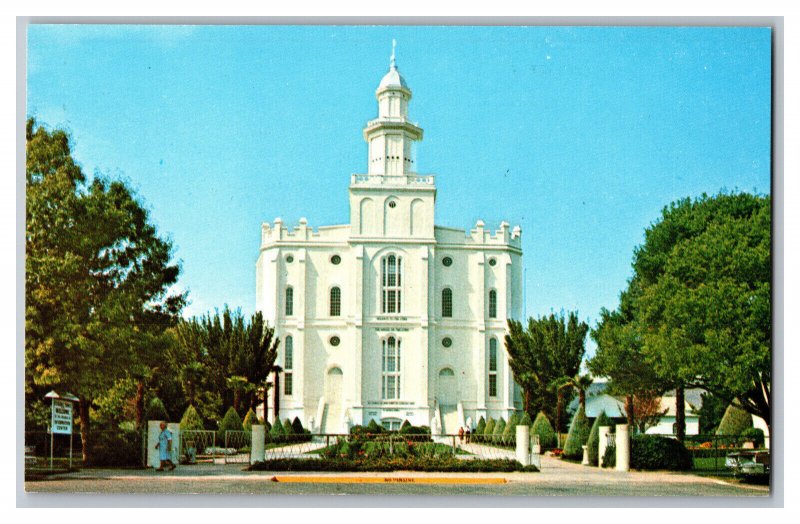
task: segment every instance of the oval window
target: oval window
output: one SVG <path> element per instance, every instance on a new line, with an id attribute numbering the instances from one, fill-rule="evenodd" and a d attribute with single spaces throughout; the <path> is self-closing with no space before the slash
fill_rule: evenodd
<path id="1" fill-rule="evenodd" d="M 497 262 L 496 258 L 490 258 L 489 261 L 489 265 L 491 266 L 495 266 Z"/>
<path id="2" fill-rule="evenodd" d="M 287 255 L 285 259 L 286 261 L 286 263 L 292 263 L 294 259 L 292 255 Z"/>
<path id="3" fill-rule="evenodd" d="M 446 348 L 448 348 L 452 346 L 452 339 L 449 337 L 444 337 L 442 340 L 442 345 Z"/>
<path id="4" fill-rule="evenodd" d="M 335 265 L 336 265 L 340 264 L 341 260 L 341 257 L 338 255 L 333 255 L 331 258 L 331 263 Z"/>
<path id="5" fill-rule="evenodd" d="M 397 206 L 396 201 L 391 201 L 388 203 L 388 207 L 393 209 Z"/>
<path id="6" fill-rule="evenodd" d="M 340 338 L 337 336 L 332 336 L 329 341 L 332 346 L 338 346 L 340 343 Z"/>
<path id="7" fill-rule="evenodd" d="M 449 267 L 451 266 L 453 261 L 451 257 L 444 257 L 442 261 L 442 262 L 445 267 Z"/>

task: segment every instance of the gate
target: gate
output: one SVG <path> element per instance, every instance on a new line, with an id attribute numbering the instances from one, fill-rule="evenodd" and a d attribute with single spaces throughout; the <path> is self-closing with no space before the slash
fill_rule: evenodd
<path id="1" fill-rule="evenodd" d="M 224 439 L 224 449 L 223 447 L 224 460 L 226 464 L 237 463 L 249 463 L 250 459 L 250 454 L 252 433 L 247 431 L 226 431 Z"/>
<path id="2" fill-rule="evenodd" d="M 181 464 L 213 463 L 215 458 L 221 455 L 221 451 L 218 447 L 217 440 L 217 432 L 209 430 L 185 430 L 181 432 L 180 445 L 179 460 Z"/>

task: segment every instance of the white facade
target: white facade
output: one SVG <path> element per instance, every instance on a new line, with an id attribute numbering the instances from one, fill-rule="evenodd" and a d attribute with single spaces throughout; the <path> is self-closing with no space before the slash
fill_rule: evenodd
<path id="1" fill-rule="evenodd" d="M 263 224 L 257 270 L 257 306 L 281 340 L 278 363 L 284 369 L 279 389 L 280 419 L 297 417 L 315 432 L 346 432 L 352 424 L 367 424 L 372 419 L 392 428 L 406 420 L 450 432 L 488 416 L 507 418 L 520 405 L 519 393 L 507 361 L 504 342 L 507 318 L 520 318 L 522 309 L 522 267 L 521 230 L 504 222 L 493 233 L 480 220 L 471 231 L 434 226 L 436 188 L 433 175 L 416 173 L 412 146 L 423 137 L 423 130 L 408 119 L 408 105 L 413 95 L 395 66 L 393 54 L 390 69 L 377 87 L 378 117 L 368 122 L 362 134 L 369 145 L 368 173 L 351 175 L 349 190 L 350 223 L 311 229 L 304 218 L 291 230 L 276 218 L 273 224 Z M 268 419 L 274 421 L 273 401 L 269 401 Z"/>

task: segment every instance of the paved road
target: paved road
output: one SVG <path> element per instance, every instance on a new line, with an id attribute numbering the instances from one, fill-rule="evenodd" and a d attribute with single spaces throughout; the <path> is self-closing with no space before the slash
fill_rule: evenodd
<path id="1" fill-rule="evenodd" d="M 182 466 L 173 472 L 160 473 L 150 470 L 85 470 L 75 473 L 56 476 L 47 480 L 26 482 L 26 489 L 33 492 L 187 494 L 214 494 L 331 495 L 349 494 L 358 495 L 445 495 L 565 496 L 764 496 L 769 494 L 767 487 L 747 485 L 687 474 L 632 472 L 625 473 L 580 466 L 544 456 L 542 473 L 493 473 L 469 475 L 473 477 L 502 477 L 508 479 L 506 484 L 482 484 L 452 485 L 397 483 L 353 484 L 318 483 L 282 483 L 272 481 L 275 472 L 245 472 L 240 465 L 212 465 Z M 313 475 L 340 476 L 367 476 L 379 479 L 390 477 L 400 478 L 417 477 L 464 477 L 466 474 L 446 474 L 394 472 L 387 474 L 378 473 L 346 474 L 321 473 Z M 308 475 L 310 474 L 289 472 L 276 475 Z"/>

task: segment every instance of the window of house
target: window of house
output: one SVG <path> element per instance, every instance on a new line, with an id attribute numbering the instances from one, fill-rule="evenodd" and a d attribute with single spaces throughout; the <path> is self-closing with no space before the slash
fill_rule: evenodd
<path id="1" fill-rule="evenodd" d="M 284 395 L 291 396 L 293 387 L 293 376 L 292 372 L 293 368 L 293 336 L 286 336 L 284 344 Z"/>
<path id="2" fill-rule="evenodd" d="M 453 313 L 453 303 L 452 290 L 449 288 L 444 288 L 442 291 L 442 316 L 447 318 L 452 317 Z"/>
<path id="3" fill-rule="evenodd" d="M 382 341 L 382 398 L 386 400 L 396 400 L 400 398 L 400 340 L 392 336 Z"/>
<path id="4" fill-rule="evenodd" d="M 382 313 L 401 313 L 402 305 L 402 258 L 393 254 L 389 254 L 381 260 L 382 288 L 381 309 Z"/>
<path id="5" fill-rule="evenodd" d="M 488 376 L 489 388 L 489 397 L 497 397 L 497 339 L 493 338 L 490 338 L 489 343 L 489 359 L 488 366 L 489 372 Z"/>
<path id="6" fill-rule="evenodd" d="M 291 286 L 287 286 L 285 294 L 285 316 L 293 316 L 293 289 Z"/>
<path id="7" fill-rule="evenodd" d="M 329 312 L 330 316 L 340 316 L 341 312 L 341 291 L 339 287 L 334 287 L 330 289 Z"/>
<path id="8" fill-rule="evenodd" d="M 394 418 L 385 418 L 381 420 L 381 425 L 385 429 L 389 431 L 396 431 L 400 429 L 402 422 L 400 419 Z"/>
<path id="9" fill-rule="evenodd" d="M 489 295 L 489 318 L 497 318 L 497 294 L 496 290 L 490 290 Z"/>

